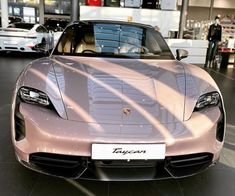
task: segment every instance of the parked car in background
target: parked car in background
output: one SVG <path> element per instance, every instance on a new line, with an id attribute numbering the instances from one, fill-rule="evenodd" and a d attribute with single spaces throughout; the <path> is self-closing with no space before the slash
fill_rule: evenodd
<path id="1" fill-rule="evenodd" d="M 17 158 L 23 165 L 36 171 L 60 177 L 108 180 L 147 180 L 159 178 L 178 178 L 193 175 L 203 171 L 218 162 L 221 150 L 224 142 L 225 126 L 225 111 L 221 93 L 217 85 L 208 73 L 201 68 L 179 61 L 187 56 L 187 51 L 178 49 L 176 59 L 160 33 L 153 27 L 147 25 L 124 22 L 106 21 L 78 21 L 67 26 L 52 53 L 50 57 L 38 59 L 29 64 L 20 75 L 13 93 L 11 117 L 12 140 Z"/>
<path id="2" fill-rule="evenodd" d="M 53 32 L 54 44 L 55 46 L 57 42 L 66 26 L 68 25 L 69 21 L 64 19 L 47 19 L 44 25 L 48 30 Z"/>
<path id="3" fill-rule="evenodd" d="M 17 22 L 18 23 L 14 23 L 10 24 L 7 28 L 0 28 L 0 51 L 10 51 L 31 52 L 35 52 L 34 48 L 37 44 L 41 43 L 45 44 L 48 50 L 52 49 L 53 47 L 53 35 L 43 26 L 39 24 L 33 24 L 29 23 Z"/>

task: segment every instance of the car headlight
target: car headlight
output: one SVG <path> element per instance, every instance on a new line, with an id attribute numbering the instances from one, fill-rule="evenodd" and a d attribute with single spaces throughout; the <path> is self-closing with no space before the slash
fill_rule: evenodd
<path id="1" fill-rule="evenodd" d="M 43 106 L 48 106 L 50 105 L 50 101 L 47 95 L 44 93 L 38 90 L 32 88 L 26 87 L 21 87 L 19 90 L 19 95 L 22 100 L 27 103 L 38 104 L 42 105 Z"/>
<path id="2" fill-rule="evenodd" d="M 220 102 L 220 96 L 218 92 L 212 92 L 210 93 L 205 94 L 201 96 L 200 96 L 196 104 L 194 111 L 198 111 L 208 107 L 215 106 L 217 106 Z"/>

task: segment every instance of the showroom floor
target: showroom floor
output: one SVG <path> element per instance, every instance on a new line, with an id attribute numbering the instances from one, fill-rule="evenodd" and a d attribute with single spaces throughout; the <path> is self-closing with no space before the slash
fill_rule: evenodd
<path id="1" fill-rule="evenodd" d="M 203 173 L 195 176 L 182 179 L 172 179 L 143 182 L 101 182 L 80 180 L 76 182 L 71 180 L 66 180 L 52 177 L 36 173 L 25 168 L 16 161 L 10 137 L 10 107 L 12 90 L 17 77 L 26 64 L 32 60 L 38 58 L 38 56 L 18 53 L 14 54 L 0 54 L 0 123 L 1 127 L 0 142 L 0 196 L 59 196 L 63 195 L 74 196 L 79 196 L 86 195 L 90 196 L 99 195 L 103 196 L 110 195 L 130 196 L 145 195 L 164 196 L 169 195 L 178 196 L 207 196 L 211 195 L 216 196 L 235 196 L 235 188 L 234 184 L 235 180 L 235 97 L 235 69 L 222 70 L 218 71 L 211 69 L 207 69 L 219 86 L 223 95 L 225 103 L 227 115 L 227 128 L 226 139 L 221 158 L 219 164 Z"/>

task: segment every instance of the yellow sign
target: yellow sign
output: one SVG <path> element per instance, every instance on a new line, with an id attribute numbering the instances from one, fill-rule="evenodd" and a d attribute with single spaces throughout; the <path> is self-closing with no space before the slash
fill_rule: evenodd
<path id="1" fill-rule="evenodd" d="M 132 16 L 128 16 L 127 19 L 128 22 L 132 22 L 133 21 L 133 17 Z"/>

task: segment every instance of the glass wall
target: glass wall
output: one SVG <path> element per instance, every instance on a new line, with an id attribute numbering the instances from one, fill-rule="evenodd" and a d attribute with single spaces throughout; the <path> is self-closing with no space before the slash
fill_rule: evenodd
<path id="1" fill-rule="evenodd" d="M 39 4 L 39 0 L 8 0 L 9 3 L 23 3 L 27 5 L 38 5 Z"/>
<path id="2" fill-rule="evenodd" d="M 70 13 L 70 0 L 45 0 L 45 14 L 56 14 L 69 15 Z"/>
<path id="3" fill-rule="evenodd" d="M 41 0 L 8 0 L 8 8 L 9 16 L 17 17 L 22 18 L 23 21 L 33 23 L 39 22 L 39 1 Z M 45 14 L 50 14 L 55 15 L 53 14 L 60 15 L 70 15 L 70 0 L 44 0 L 44 6 Z M 0 5 L 0 10 L 1 8 L 1 3 Z"/>
<path id="4" fill-rule="evenodd" d="M 18 17 L 22 19 L 25 22 L 35 23 L 38 22 L 38 4 L 34 3 L 30 4 L 21 2 L 14 2 L 10 1 L 12 2 L 8 2 L 8 10 L 9 16 Z"/>

